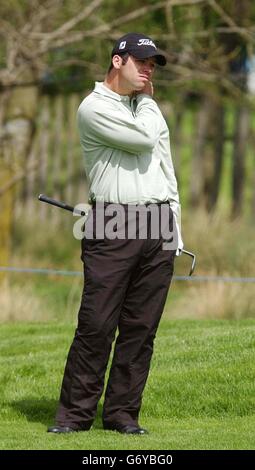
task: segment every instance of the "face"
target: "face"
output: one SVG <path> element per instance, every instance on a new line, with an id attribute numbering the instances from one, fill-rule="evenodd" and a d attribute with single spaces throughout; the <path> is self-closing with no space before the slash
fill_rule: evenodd
<path id="1" fill-rule="evenodd" d="M 137 59 L 134 57 L 129 55 L 127 60 L 123 62 L 123 57 L 115 56 L 116 59 L 119 58 L 118 62 L 119 78 L 119 82 L 123 90 L 125 90 L 124 94 L 130 94 L 135 91 L 140 91 L 145 87 L 146 82 L 151 81 L 155 69 L 156 63 L 155 58 L 141 59 Z"/>

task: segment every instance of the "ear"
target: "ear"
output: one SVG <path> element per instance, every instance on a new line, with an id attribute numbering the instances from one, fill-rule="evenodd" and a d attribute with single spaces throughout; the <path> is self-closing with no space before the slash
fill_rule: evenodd
<path id="1" fill-rule="evenodd" d="M 112 63 L 114 67 L 114 68 L 119 70 L 123 64 L 123 60 L 121 56 L 117 55 L 114 55 L 112 59 Z"/>

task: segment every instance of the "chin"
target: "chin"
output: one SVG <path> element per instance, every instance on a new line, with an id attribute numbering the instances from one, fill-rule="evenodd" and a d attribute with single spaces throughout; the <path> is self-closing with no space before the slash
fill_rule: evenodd
<path id="1" fill-rule="evenodd" d="M 144 88 L 145 84 L 146 83 L 140 83 L 136 85 L 134 89 L 136 90 L 134 91 L 140 91 Z"/>

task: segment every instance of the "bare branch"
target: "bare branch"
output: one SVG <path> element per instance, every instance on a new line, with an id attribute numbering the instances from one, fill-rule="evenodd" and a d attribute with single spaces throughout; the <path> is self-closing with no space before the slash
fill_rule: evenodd
<path id="1" fill-rule="evenodd" d="M 154 82 L 164 86 L 169 86 L 170 82 L 172 87 L 175 83 L 176 86 L 190 85 L 190 81 L 195 81 L 214 84 L 218 86 L 220 82 L 222 87 L 230 93 L 233 97 L 244 100 L 245 98 L 248 103 L 248 97 L 241 91 L 239 87 L 234 84 L 229 78 L 221 74 L 210 70 L 206 71 L 200 68 L 193 69 L 180 65 L 172 65 L 170 71 L 175 73 L 177 77 L 172 80 L 157 80 Z"/>
<path id="2" fill-rule="evenodd" d="M 221 17 L 224 22 L 230 26 L 230 27 L 235 29 L 237 33 L 238 33 L 246 40 L 251 41 L 252 39 L 251 35 L 245 30 L 244 29 L 239 27 L 235 22 L 223 9 L 215 0 L 208 0 L 208 2 L 214 11 Z"/>
<path id="3" fill-rule="evenodd" d="M 115 39 L 123 33 L 119 30 L 121 26 L 142 17 L 151 12 L 163 9 L 183 6 L 184 7 L 206 3 L 210 5 L 224 21 L 229 26 L 202 31 L 184 31 L 181 36 L 185 44 L 194 38 L 204 37 L 223 32 L 228 34 L 235 32 L 241 35 L 250 41 L 254 38 L 255 32 L 252 28 L 240 28 L 235 22 L 218 4 L 216 0 L 162 0 L 150 5 L 146 5 L 119 17 L 107 24 L 102 20 L 96 21 L 97 25 L 90 29 L 79 31 L 73 30 L 77 24 L 92 14 L 103 2 L 103 0 L 93 0 L 79 13 L 58 28 L 51 32 L 43 32 L 39 30 L 43 28 L 44 22 L 48 8 L 52 13 L 58 7 L 61 0 L 50 0 L 46 2 L 37 1 L 41 8 L 34 8 L 30 17 L 31 21 L 25 25 L 19 33 L 9 22 L 0 20 L 0 25 L 8 38 L 7 45 L 8 49 L 7 54 L 7 68 L 0 70 L 0 80 L 4 86 L 14 86 L 20 81 L 24 82 L 23 72 L 29 67 L 35 72 L 34 75 L 35 81 L 44 64 L 42 58 L 44 54 L 51 50 L 80 42 L 87 38 L 97 38 L 99 35 L 101 39 Z M 159 38 L 162 42 L 171 40 L 174 45 L 178 39 L 174 34 L 154 34 L 155 39 Z M 95 69 L 95 65 L 83 61 L 78 64 L 84 66 Z M 216 63 L 218 69 L 219 62 L 215 63 L 214 57 L 210 66 L 212 70 Z M 177 63 L 180 57 L 174 53 Z M 192 69 L 192 63 L 185 64 Z M 70 59 L 65 65 L 71 65 Z M 198 55 L 202 51 L 196 50 Z M 79 62 L 72 60 L 72 64 Z M 173 59 L 172 54 L 170 59 Z M 60 63 L 55 66 L 60 66 Z"/>
<path id="4" fill-rule="evenodd" d="M 137 9 L 127 14 L 116 19 L 109 24 L 102 25 L 94 31 L 94 36 L 104 32 L 110 31 L 112 28 L 136 19 L 150 12 L 152 12 L 165 7 L 169 4 L 169 0 L 165 0 L 157 3 L 153 5 L 148 5 Z M 171 0 L 172 6 L 196 4 L 203 3 L 207 0 Z M 47 40 L 51 40 L 51 36 L 55 34 L 55 32 L 51 33 L 31 33 L 31 37 Z M 74 32 L 74 41 L 80 40 L 84 37 L 91 37 L 91 32 Z"/>
<path id="5" fill-rule="evenodd" d="M 177 6 L 194 5 L 199 3 L 203 3 L 207 1 L 205 0 L 169 0 L 172 6 Z"/>
<path id="6" fill-rule="evenodd" d="M 252 30 L 252 28 L 230 27 L 217 27 L 217 28 L 198 31 L 183 31 L 182 34 L 182 39 L 199 38 L 208 37 L 218 33 L 231 34 L 236 33 L 241 34 L 239 33 L 250 35 L 251 38 L 253 35 L 253 41 L 255 38 L 255 31 Z M 171 41 L 176 40 L 180 41 L 178 37 L 177 39 L 175 34 L 166 34 L 162 33 L 158 34 L 156 33 L 152 35 L 155 39 L 155 40 L 159 39 L 163 41 Z"/>
<path id="7" fill-rule="evenodd" d="M 83 39 L 88 38 L 96 37 L 102 34 L 110 31 L 114 28 L 145 15 L 147 13 L 161 8 L 166 5 L 167 1 L 158 2 L 156 5 L 145 6 L 125 15 L 118 18 L 114 20 L 108 24 L 104 24 L 90 30 L 79 32 L 74 32 L 67 37 L 64 37 L 58 40 L 54 41 L 54 44 L 51 44 L 51 37 L 46 42 L 42 42 L 38 52 L 39 54 L 43 54 L 49 50 L 53 48 L 59 47 L 63 47 L 64 45 L 71 44 L 82 41 Z M 193 0 L 196 1 L 205 1 L 203 0 Z M 175 0 L 173 1 L 179 1 Z"/>
<path id="8" fill-rule="evenodd" d="M 40 30 L 42 25 L 42 22 L 47 18 L 51 17 L 57 9 L 62 2 L 62 0 L 49 0 L 43 4 L 39 4 L 38 8 L 34 8 L 34 11 L 29 20 L 24 26 L 21 31 L 21 33 L 25 35 L 30 31 Z"/>
<path id="9" fill-rule="evenodd" d="M 60 36 L 62 36 L 73 28 L 79 23 L 83 20 L 88 17 L 102 4 L 103 0 L 94 0 L 87 6 L 78 14 L 62 25 L 56 30 L 48 34 L 48 35 L 50 37 L 50 41 Z"/>

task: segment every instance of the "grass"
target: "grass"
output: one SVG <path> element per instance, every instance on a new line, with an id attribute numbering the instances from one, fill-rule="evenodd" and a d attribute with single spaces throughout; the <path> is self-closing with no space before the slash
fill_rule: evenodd
<path id="1" fill-rule="evenodd" d="M 65 436 L 57 436 L 45 433 L 47 426 L 53 423 L 66 356 L 73 334 L 75 325 L 53 322 L 36 324 L 32 323 L 6 323 L 1 326 L 0 335 L 1 378 L 0 383 L 1 406 L 0 411 L 0 449 L 94 449 L 136 449 L 140 450 L 159 449 L 163 450 L 186 449 L 254 449 L 255 435 L 255 386 L 254 382 L 255 364 L 255 320 L 228 321 L 224 320 L 199 321 L 189 320 L 168 321 L 165 317 L 161 323 L 156 341 L 150 376 L 144 394 L 140 423 L 150 430 L 150 435 L 141 437 L 125 436 L 102 429 L 101 418 L 101 404 L 92 430 L 86 433 L 77 433 Z"/>

